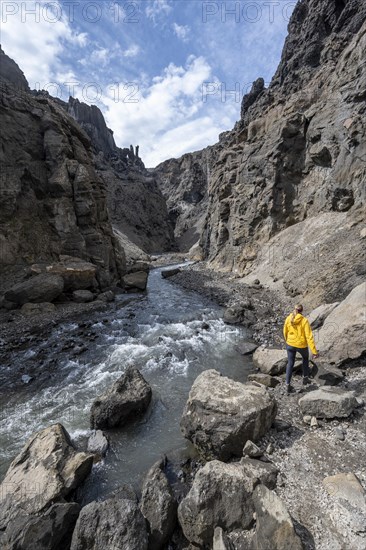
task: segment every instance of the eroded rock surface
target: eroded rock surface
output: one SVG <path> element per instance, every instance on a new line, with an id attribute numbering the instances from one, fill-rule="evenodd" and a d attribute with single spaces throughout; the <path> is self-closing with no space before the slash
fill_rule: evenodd
<path id="1" fill-rule="evenodd" d="M 207 457 L 216 458 L 226 461 L 231 455 L 241 456 L 245 442 L 249 439 L 256 441 L 269 429 L 276 415 L 276 402 L 264 387 L 250 384 L 243 384 L 222 376 L 216 370 L 208 370 L 199 375 L 192 386 L 181 421 L 181 428 L 185 437 L 191 440 L 200 452 Z"/>

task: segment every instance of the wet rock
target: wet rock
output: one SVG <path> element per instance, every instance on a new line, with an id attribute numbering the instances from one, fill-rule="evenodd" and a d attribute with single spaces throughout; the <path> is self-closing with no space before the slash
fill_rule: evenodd
<path id="1" fill-rule="evenodd" d="M 98 454 L 103 457 L 106 453 L 109 447 L 109 442 L 107 438 L 101 430 L 97 430 L 89 437 L 87 447 L 88 452 L 95 454 Z"/>
<path id="2" fill-rule="evenodd" d="M 164 462 L 160 461 L 153 466 L 149 471 L 143 483 L 140 509 L 148 524 L 149 538 L 149 550 L 158 550 L 163 547 L 167 543 L 175 528 L 177 520 L 177 504 L 167 478 L 163 470 Z"/>
<path id="3" fill-rule="evenodd" d="M 115 300 L 115 296 L 114 292 L 110 290 L 102 293 L 98 295 L 96 299 L 99 301 L 105 302 L 107 303 L 112 302 Z M 107 323 L 109 322 L 107 319 Z M 103 322 L 105 322 L 104 320 Z"/>
<path id="4" fill-rule="evenodd" d="M 256 444 L 249 440 L 245 443 L 243 450 L 243 456 L 254 457 L 259 457 L 263 455 L 263 452 Z"/>
<path id="5" fill-rule="evenodd" d="M 10 290 L 5 293 L 5 300 L 21 305 L 28 303 L 39 303 L 52 302 L 63 292 L 64 286 L 64 281 L 61 276 L 44 273 L 33 277 L 15 285 Z"/>
<path id="6" fill-rule="evenodd" d="M 357 406 L 357 402 L 353 392 L 345 391 L 337 388 L 324 386 L 324 387 L 308 393 L 298 401 L 301 411 L 304 415 L 309 415 L 318 418 L 327 418 L 348 417 Z"/>
<path id="7" fill-rule="evenodd" d="M 171 277 L 181 272 L 181 269 L 179 268 L 176 268 L 172 269 L 165 269 L 161 271 L 161 275 L 163 279 Z"/>
<path id="8" fill-rule="evenodd" d="M 212 550 L 235 550 L 234 546 L 221 527 L 216 527 L 214 531 L 214 534 L 212 546 Z"/>
<path id="9" fill-rule="evenodd" d="M 145 411 L 149 405 L 152 393 L 151 389 L 139 371 L 135 367 L 130 367 L 123 376 L 119 378 L 107 392 L 95 400 L 92 406 L 90 420 L 92 429 L 106 429 L 121 426 L 134 419 Z"/>
<path id="10" fill-rule="evenodd" d="M 255 373 L 248 375 L 248 381 L 254 381 L 267 387 L 275 388 L 280 382 L 279 380 L 270 375 L 259 373 Z"/>
<path id="11" fill-rule="evenodd" d="M 295 531 L 292 520 L 282 500 L 272 491 L 263 485 L 258 485 L 254 491 L 253 498 L 256 515 L 256 533 L 255 538 L 256 548 L 261 549 L 267 549 L 270 540 L 271 550 L 282 550 L 286 549 L 297 550 L 302 550 L 303 546 L 301 540 Z"/>
<path id="12" fill-rule="evenodd" d="M 77 452 L 72 445 L 69 435 L 61 424 L 56 424 L 38 432 L 30 438 L 20 453 L 12 462 L 1 485 L 0 497 L 1 501 L 0 514 L 0 529 L 4 529 L 9 521 L 13 519 L 20 512 L 31 515 L 45 510 L 53 503 L 60 502 L 82 483 L 92 469 L 93 455 Z"/>
<path id="13" fill-rule="evenodd" d="M 228 324 L 241 324 L 245 326 L 249 326 L 254 324 L 256 320 L 255 314 L 253 310 L 251 302 L 248 300 L 237 304 L 233 304 L 226 308 L 223 318 L 224 322 Z"/>
<path id="14" fill-rule="evenodd" d="M 57 310 L 55 305 L 51 303 L 46 302 L 44 303 L 28 303 L 24 304 L 21 308 L 21 312 L 25 314 L 26 315 L 34 315 L 48 313 L 53 313 Z"/>
<path id="15" fill-rule="evenodd" d="M 20 515 L 10 522 L 5 533 L 3 541 L 3 549 L 30 550 L 48 550 L 52 549 L 59 550 L 69 547 L 71 541 L 72 533 L 80 511 L 80 506 L 76 503 L 55 503 L 47 511 L 38 515 Z"/>
<path id="16" fill-rule="evenodd" d="M 259 368 L 262 373 L 275 376 L 276 375 L 282 374 L 286 371 L 287 361 L 286 350 L 265 348 L 263 345 L 254 352 L 253 357 L 254 364 Z"/>
<path id="17" fill-rule="evenodd" d="M 202 548 L 211 548 L 215 527 L 219 525 L 227 532 L 237 528 L 247 529 L 251 525 L 253 518 L 253 509 L 252 494 L 254 487 L 253 480 L 247 476 L 239 463 L 226 464 L 217 460 L 213 460 L 200 469 L 196 475 L 191 489 L 178 508 L 178 519 L 186 538 L 195 546 Z"/>
<path id="18" fill-rule="evenodd" d="M 139 271 L 137 272 L 128 274 L 123 277 L 123 282 L 126 290 L 145 290 L 147 285 L 148 273 L 144 271 Z"/>
<path id="19" fill-rule="evenodd" d="M 255 485 L 260 483 L 264 485 L 270 489 L 275 489 L 277 482 L 277 476 L 279 471 L 273 464 L 264 462 L 250 458 L 242 458 L 240 462 L 243 468 L 246 475 L 253 479 Z"/>
<path id="20" fill-rule="evenodd" d="M 258 344 L 257 344 L 250 342 L 244 342 L 235 346 L 235 349 L 242 355 L 248 355 L 252 353 L 258 348 Z"/>
<path id="21" fill-rule="evenodd" d="M 88 290 L 77 290 L 73 292 L 73 301 L 79 303 L 88 303 L 93 301 L 94 300 L 94 296 L 92 292 Z"/>
<path id="22" fill-rule="evenodd" d="M 277 407 L 276 401 L 264 387 L 251 384 L 243 384 L 222 376 L 216 370 L 207 370 L 197 377 L 191 389 L 181 420 L 181 429 L 184 436 L 190 440 L 204 456 L 226 460 L 232 456 L 242 456 L 243 445 L 249 439 L 255 442 L 269 429 L 275 418 Z"/>
<path id="23" fill-rule="evenodd" d="M 98 502 L 93 502 L 85 506 L 81 511 L 72 537 L 71 550 L 101 549 L 116 550 L 147 550 L 148 546 L 148 538 L 146 524 L 145 520 L 136 502 L 127 498 L 120 499 L 115 496 L 104 501 Z"/>

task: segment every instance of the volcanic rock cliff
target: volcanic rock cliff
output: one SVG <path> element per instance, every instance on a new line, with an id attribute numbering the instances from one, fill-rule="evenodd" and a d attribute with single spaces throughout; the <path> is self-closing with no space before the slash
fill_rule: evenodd
<path id="1" fill-rule="evenodd" d="M 77 123 L 49 97 L 31 95 L 24 76 L 17 65 L 1 51 L 0 74 L 1 95 L 0 100 L 2 122 L 0 159 L 2 168 L 1 173 L 0 266 L 2 275 L 10 275 L 1 279 L 6 288 L 7 283 L 24 275 L 24 268 L 36 262 L 58 261 L 63 254 L 92 262 L 98 267 L 97 278 L 101 289 L 118 282 L 124 271 L 124 253 L 114 238 L 107 210 L 105 185 L 94 167 L 90 139 Z"/>
<path id="2" fill-rule="evenodd" d="M 280 64 L 267 90 L 262 79 L 256 80 L 250 93 L 243 98 L 240 120 L 231 132 L 224 132 L 215 146 L 174 161 L 165 162 L 156 169 L 162 190 L 166 193 L 168 176 L 174 171 L 172 182 L 176 203 L 185 204 L 184 192 L 196 180 L 197 166 L 201 172 L 200 193 L 204 198 L 205 215 L 200 202 L 190 212 L 190 223 L 199 225 L 204 214 L 205 219 L 199 242 L 203 256 L 212 267 L 234 272 L 249 279 L 258 278 L 272 286 L 282 285 L 291 296 L 309 294 L 309 302 L 342 298 L 363 279 L 365 271 L 363 236 L 360 223 L 364 217 L 366 170 L 366 76 L 364 56 L 366 49 L 366 4 L 360 0 L 300 0 L 292 14 Z M 179 233 L 185 218 L 185 208 L 175 221 Z M 188 166 L 194 167 L 190 174 Z"/>

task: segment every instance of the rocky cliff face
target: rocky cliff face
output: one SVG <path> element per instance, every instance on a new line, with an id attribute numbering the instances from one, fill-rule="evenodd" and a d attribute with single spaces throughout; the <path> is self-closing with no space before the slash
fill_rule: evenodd
<path id="1" fill-rule="evenodd" d="M 321 298 L 327 298 L 327 285 L 336 274 L 343 296 L 364 277 L 364 256 L 359 224 L 365 203 L 366 168 L 365 123 L 366 76 L 363 57 L 366 50 L 366 5 L 360 0 L 301 0 L 294 10 L 280 65 L 269 87 L 265 90 L 262 78 L 256 81 L 250 94 L 243 98 L 241 118 L 233 130 L 222 135 L 219 143 L 212 147 L 207 170 L 207 211 L 200 242 L 204 256 L 213 267 L 248 275 L 263 262 L 263 246 L 277 236 L 276 260 L 284 264 L 288 272 L 300 263 L 299 251 L 303 253 L 302 261 L 326 263 L 326 271 L 318 270 L 314 278 L 306 282 L 305 292 L 317 285 L 322 286 Z M 311 228 L 317 217 L 328 212 L 331 218 L 326 235 L 314 233 Z M 206 154 L 205 150 L 194 154 L 195 162 L 202 163 Z M 294 296 L 301 292 L 301 283 L 291 290 Z M 283 245 L 280 236 L 285 229 L 287 233 Z M 338 246 L 332 228 L 339 234 Z M 182 181 L 178 178 L 176 185 L 177 193 Z M 184 178 L 188 181 L 190 176 L 185 171 Z M 277 276 L 272 264 L 273 278 Z M 182 199 L 182 192 L 176 199 Z M 295 272 L 301 276 L 301 269 Z"/>
<path id="2" fill-rule="evenodd" d="M 33 96 L 29 93 L 24 76 L 16 64 L 1 51 L 0 73 L 2 129 L 1 134 L 2 144 L 0 154 L 2 169 L 1 173 L 0 266 L 2 274 L 23 273 L 23 268 L 35 262 L 58 260 L 63 254 L 90 261 L 98 267 L 97 278 L 101 289 L 119 281 L 124 269 L 123 250 L 119 249 L 115 242 L 107 210 L 105 185 L 94 167 L 90 139 L 77 123 L 55 102 L 49 97 Z M 2 278 L 5 285 L 7 278 Z"/>
<path id="3" fill-rule="evenodd" d="M 113 226 L 124 234 L 134 243 L 148 253 L 170 251 L 174 246 L 173 227 L 169 218 L 166 203 L 153 175 L 146 170 L 143 162 L 139 155 L 139 146 L 121 149 L 117 147 L 114 140 L 112 131 L 107 127 L 103 115 L 98 107 L 86 105 L 71 97 L 68 103 L 62 103 L 63 108 L 76 120 L 89 136 L 93 145 L 94 159 L 97 172 L 104 183 L 107 191 L 107 200 L 109 213 Z"/>

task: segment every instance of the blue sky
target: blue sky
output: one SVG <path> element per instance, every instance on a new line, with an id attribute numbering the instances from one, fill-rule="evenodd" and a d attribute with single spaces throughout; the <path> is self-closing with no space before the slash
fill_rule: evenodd
<path id="1" fill-rule="evenodd" d="M 287 30 L 288 21 L 296 2 L 289 0 L 230 1 L 224 2 L 192 0 L 105 0 L 12 1 L 2 0 L 1 9 L 2 32 L 1 39 L 3 50 L 21 66 L 32 88 L 43 88 L 67 102 L 69 93 L 88 103 L 94 103 L 101 108 L 119 146 L 140 145 L 141 155 L 146 165 L 151 167 L 166 159 L 216 143 L 220 132 L 231 129 L 240 116 L 240 99 L 250 88 L 252 81 L 261 76 L 269 83 L 278 64 Z"/>

